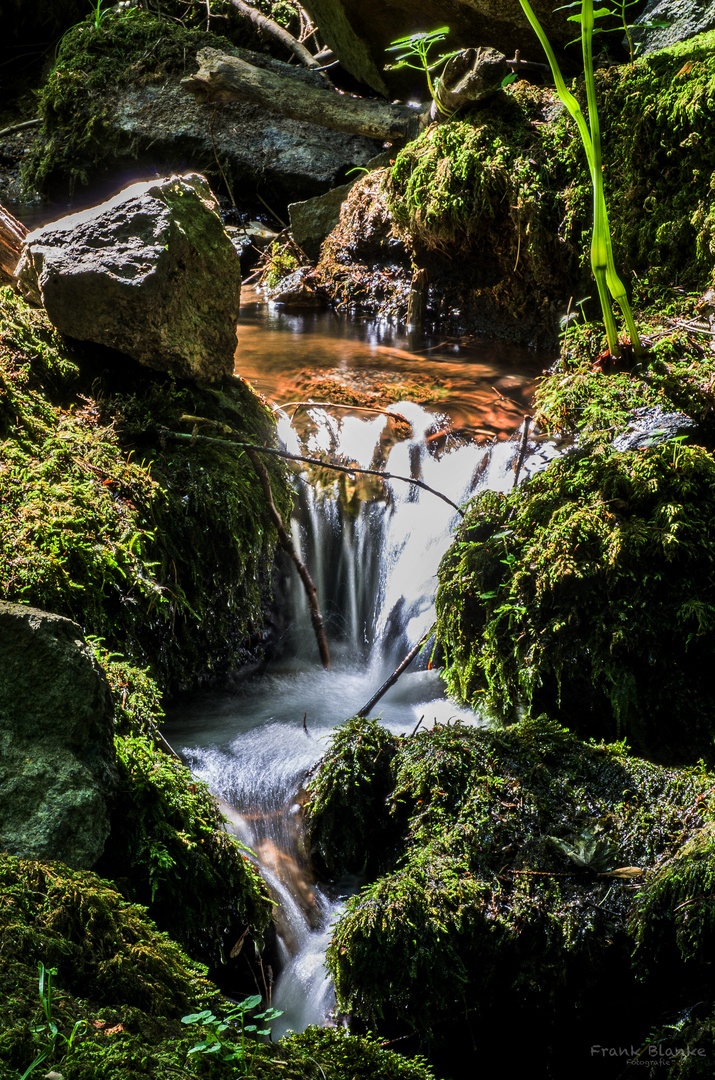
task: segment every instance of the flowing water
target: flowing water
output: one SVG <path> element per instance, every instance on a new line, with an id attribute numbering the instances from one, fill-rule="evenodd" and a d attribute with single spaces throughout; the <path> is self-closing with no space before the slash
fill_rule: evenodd
<path id="1" fill-rule="evenodd" d="M 430 492 L 398 481 L 361 491 L 357 476 L 340 485 L 322 476 L 319 486 L 300 477 L 294 537 L 317 585 L 334 666 L 327 672 L 320 667 L 304 594 L 297 580 L 287 578 L 282 607 L 286 613 L 281 661 L 225 692 L 196 696 L 172 713 L 166 734 L 222 802 L 234 833 L 253 851 L 275 898 L 280 970 L 272 1005 L 285 1011 L 273 1034 L 325 1022 L 335 1000 L 323 963 L 332 923 L 360 879 L 325 886 L 315 882 L 301 849 L 302 781 L 325 751 L 333 727 L 358 712 L 400 660 L 433 624 L 437 567 L 459 520 L 456 510 Z M 539 360 L 525 350 L 508 354 L 500 347 L 467 345 L 398 338 L 373 323 L 350 325 L 327 314 L 292 315 L 254 304 L 249 307 L 239 327 L 239 370 L 274 401 L 295 401 L 296 375 L 307 368 L 332 378 L 383 381 L 398 369 L 402 378 L 428 374 L 445 389 L 439 404 L 426 408 L 404 400 L 387 407 L 409 423 L 409 437 L 390 438 L 391 417 L 305 406 L 301 442 L 287 411 L 279 413 L 279 435 L 289 450 L 324 454 L 367 468 L 379 458 L 386 472 L 420 479 L 459 505 L 479 486 L 511 490 L 519 440 L 479 444 L 463 437 L 467 426 L 507 433 L 518 424 L 531 392 Z M 478 717 L 445 699 L 438 673 L 429 669 L 430 645 L 380 702 L 375 711 L 395 734 L 447 722 L 481 723 Z M 531 445 L 523 474 L 543 468 L 558 450 L 549 444 Z M 498 400 L 493 385 L 502 393 L 507 379 L 511 403 Z M 424 351 L 411 354 L 410 343 Z M 436 429 L 444 437 L 430 440 Z"/>

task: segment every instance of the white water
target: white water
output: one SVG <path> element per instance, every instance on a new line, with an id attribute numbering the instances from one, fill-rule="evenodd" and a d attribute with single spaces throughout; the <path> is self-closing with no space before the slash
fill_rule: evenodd
<path id="1" fill-rule="evenodd" d="M 302 482 L 299 518 L 293 532 L 317 585 L 334 667 L 328 672 L 320 668 L 304 595 L 298 582 L 291 582 L 290 659 L 241 685 L 234 692 L 203 697 L 172 718 L 170 738 L 182 749 L 196 774 L 226 803 L 232 829 L 255 854 L 274 897 L 282 967 L 273 995 L 273 1005 L 285 1014 L 273 1027 L 274 1036 L 326 1020 L 335 1000 L 323 963 L 332 925 L 347 895 L 359 882 L 340 883 L 329 891 L 313 882 L 301 850 L 301 781 L 326 750 L 332 729 L 359 710 L 433 622 L 437 568 L 460 518 L 455 510 L 431 493 L 395 480 L 389 487 L 385 501 L 363 503 L 354 518 L 341 512 L 335 499 L 317 493 Z M 393 408 L 411 421 L 413 437 L 392 447 L 385 472 L 417 477 L 460 504 L 479 486 L 506 491 L 512 488 L 518 442 L 498 443 L 491 449 L 467 444 L 437 458 L 427 451 L 424 435 L 435 417 L 414 404 L 401 403 Z M 477 716 L 445 700 L 438 673 L 426 669 L 428 654 L 416 661 L 379 703 L 375 712 L 394 733 L 409 733 L 422 717 L 423 728 L 452 720 L 479 724 Z M 343 457 L 368 468 L 386 417 L 366 421 L 347 416 L 339 423 L 317 408 L 312 412 L 318 428 L 307 450 Z M 542 469 L 556 450 L 546 446 L 524 464 L 523 475 Z M 288 449 L 305 452 L 285 417 L 278 430 Z"/>

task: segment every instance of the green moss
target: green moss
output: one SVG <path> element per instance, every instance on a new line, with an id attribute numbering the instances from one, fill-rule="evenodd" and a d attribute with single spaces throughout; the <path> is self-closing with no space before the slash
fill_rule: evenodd
<path id="1" fill-rule="evenodd" d="M 150 739 L 141 735 L 117 738 L 116 742 L 120 783 L 113 808 L 111 837 L 96 870 L 116 883 L 129 899 L 146 905 L 152 917 L 191 953 L 216 966 L 223 960 L 224 937 L 231 935 L 230 947 L 247 925 L 258 937 L 270 922 L 271 908 L 262 879 L 234 837 L 226 833 L 216 801 L 202 782 L 196 780 L 188 769 L 154 746 Z"/>
<path id="2" fill-rule="evenodd" d="M 202 390 L 129 364 L 120 374 L 101 369 L 105 354 L 87 345 L 73 353 L 45 318 L 5 290 L 0 294 L 0 436 L 0 526 L 0 596 L 67 615 L 139 667 L 149 666 L 162 687 L 188 685 L 207 672 L 241 660 L 251 639 L 258 641 L 276 537 L 249 459 L 231 447 L 204 443 L 178 445 L 165 439 L 165 429 L 189 432 L 197 422 L 255 443 L 275 437 L 272 415 L 245 383 L 234 379 L 222 390 Z M 282 465 L 267 462 L 278 508 L 287 515 L 292 501 Z"/>
<path id="3" fill-rule="evenodd" d="M 322 1028 L 310 1027 L 301 1033 L 288 1036 L 283 1042 L 284 1047 L 297 1050 L 316 1061 L 330 1080 L 353 1080 L 360 1076 L 378 1077 L 382 1080 L 432 1080 L 433 1072 L 421 1057 L 407 1058 L 393 1051 L 383 1048 L 376 1038 L 369 1034 L 361 1036 L 351 1035 L 343 1028 Z"/>
<path id="4" fill-rule="evenodd" d="M 634 409 L 646 407 L 658 408 L 663 412 L 680 411 L 695 421 L 699 430 L 698 440 L 710 446 L 715 435 L 715 354 L 709 348 L 710 336 L 697 330 L 700 319 L 696 297 L 676 294 L 673 290 L 651 290 L 649 283 L 643 282 L 636 287 L 636 299 L 649 304 L 648 312 L 640 314 L 639 325 L 648 346 L 648 355 L 642 364 L 629 367 L 627 361 L 610 366 L 606 372 L 597 358 L 604 345 L 603 327 L 580 323 L 569 330 L 564 341 L 562 358 L 551 372 L 539 383 L 536 393 L 536 419 L 543 430 L 570 433 L 575 431 L 617 434 L 627 427 Z"/>
<path id="5" fill-rule="evenodd" d="M 358 717 L 349 720 L 338 728 L 316 774 L 309 781 L 307 787 L 310 794 L 306 822 L 311 839 L 310 853 L 317 866 L 329 875 L 335 877 L 357 872 L 364 867 L 374 868 L 383 858 L 390 827 L 386 804 L 391 778 L 391 765 L 396 749 L 396 739 L 375 720 L 366 720 Z"/>
<path id="6" fill-rule="evenodd" d="M 447 653 L 447 686 L 459 697 L 504 719 L 513 719 L 522 707 L 546 711 L 583 733 L 609 737 L 626 735 L 643 751 L 680 760 L 712 755 L 712 688 L 708 673 L 712 661 L 715 611 L 707 586 L 713 567 L 712 521 L 715 510 L 715 460 L 706 450 L 674 441 L 655 448 L 620 453 L 602 444 L 571 453 L 508 496 L 489 491 L 475 498 L 440 569 L 438 636 Z"/>
<path id="7" fill-rule="evenodd" d="M 631 969 L 632 940 L 628 926 L 633 878 L 676 851 L 680 836 L 690 835 L 712 817 L 711 778 L 701 770 L 680 771 L 653 765 L 629 756 L 623 745 L 585 744 L 553 722 L 542 719 L 523 723 L 501 733 L 449 725 L 400 740 L 391 765 L 392 784 L 385 809 L 396 825 L 384 875 L 352 898 L 335 928 L 327 963 L 335 977 L 340 1007 L 369 1020 L 401 1024 L 444 1047 L 467 1020 L 480 1053 L 493 1042 L 493 1022 L 508 1009 L 531 1053 L 561 1056 L 577 1027 L 584 1042 L 621 999 L 635 992 Z M 328 776 L 336 775 L 336 747 L 327 760 Z M 346 770 L 351 769 L 351 745 L 345 742 Z M 635 1012 L 629 1038 L 639 1038 Z M 353 790 L 359 821 L 361 796 Z M 335 812 L 342 797 L 334 784 Z M 373 738 L 371 728 L 364 722 L 366 739 Z M 353 740 L 361 725 L 353 720 Z M 311 827 L 320 834 L 320 818 Z"/>

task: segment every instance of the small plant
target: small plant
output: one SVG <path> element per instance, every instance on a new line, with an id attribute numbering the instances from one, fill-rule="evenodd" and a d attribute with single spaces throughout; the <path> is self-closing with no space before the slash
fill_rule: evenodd
<path id="1" fill-rule="evenodd" d="M 580 22 L 584 64 L 584 73 L 589 113 L 590 131 L 576 98 L 568 91 L 553 50 L 528 1 L 519 1 L 547 56 L 559 97 L 576 123 L 585 149 L 592 182 L 594 215 L 591 251 L 591 264 L 598 291 L 610 355 L 615 356 L 621 355 L 615 321 L 608 292 L 621 308 L 634 352 L 638 356 L 643 352 L 624 286 L 616 271 L 604 194 L 601 155 L 600 127 L 597 108 L 592 49 L 594 22 L 593 0 L 581 0 Z"/>
<path id="2" fill-rule="evenodd" d="M 618 20 L 618 25 L 609 27 L 600 26 L 593 31 L 594 35 L 605 33 L 624 33 L 628 44 L 631 64 L 639 47 L 634 44 L 631 32 L 633 24 L 629 23 L 627 17 L 627 9 L 636 5 L 640 0 L 611 0 L 610 4 L 598 8 L 593 11 L 594 20 L 610 17 Z M 655 19 L 639 23 L 639 28 L 658 28 L 670 25 L 669 20 Z M 582 0 L 572 0 L 574 1 L 554 10 L 564 10 L 579 7 Z M 581 23 L 581 14 L 577 13 L 568 17 L 568 21 Z"/>
<path id="3" fill-rule="evenodd" d="M 39 961 L 37 966 L 39 975 L 38 990 L 44 1018 L 44 1022 L 34 1025 L 31 1030 L 40 1043 L 40 1051 L 22 1075 L 21 1080 L 25 1080 L 37 1068 L 55 1054 L 58 1041 L 64 1048 L 63 1057 L 71 1051 L 75 1038 L 85 1027 L 87 1023 L 83 1020 L 76 1021 L 69 1036 L 64 1035 L 59 1029 L 53 1017 L 54 994 L 52 981 L 57 972 L 55 968 L 46 968 L 43 962 Z"/>
<path id="4" fill-rule="evenodd" d="M 103 0 L 89 0 L 89 4 L 91 9 L 91 16 L 95 29 L 100 29 L 102 23 L 109 13 L 111 8 L 103 8 Z"/>
<path id="5" fill-rule="evenodd" d="M 246 1023 L 246 1016 L 259 1006 L 262 1000 L 261 995 L 253 995 L 238 1004 L 226 1014 L 222 1021 L 209 1009 L 205 1009 L 198 1013 L 186 1015 L 181 1019 L 184 1024 L 199 1024 L 205 1031 L 205 1037 L 189 1050 L 189 1054 L 198 1053 L 215 1056 L 221 1062 L 234 1063 L 240 1068 L 240 1075 L 249 1076 L 258 1045 L 255 1041 L 256 1037 L 270 1035 L 270 1023 L 283 1013 L 271 1007 L 260 1013 L 254 1013 L 253 1020 L 262 1022 L 261 1027 L 256 1023 Z M 235 1042 L 232 1036 L 236 1033 L 237 1028 L 240 1035 L 240 1043 Z M 248 1041 L 255 1043 L 249 1057 Z M 226 1032 L 231 1032 L 231 1037 L 226 1038 Z"/>
<path id="6" fill-rule="evenodd" d="M 449 27 L 444 26 L 431 32 L 422 32 L 396 39 L 390 43 L 385 51 L 401 53 L 386 70 L 395 70 L 405 67 L 424 72 L 427 80 L 430 95 L 435 98 L 435 86 L 432 79 L 432 72 L 444 65 L 450 58 L 456 55 L 456 51 L 441 54 L 435 58 L 430 59 L 430 53 L 434 46 L 443 41 L 449 32 Z"/>

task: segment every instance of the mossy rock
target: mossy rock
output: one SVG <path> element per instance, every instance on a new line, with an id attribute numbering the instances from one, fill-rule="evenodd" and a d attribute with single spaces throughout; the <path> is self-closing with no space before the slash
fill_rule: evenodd
<path id="1" fill-rule="evenodd" d="M 715 608 L 703 586 L 712 574 L 715 501 L 715 458 L 703 447 L 686 445 L 677 439 L 659 446 L 620 453 L 602 442 L 573 451 L 509 495 L 485 491 L 473 500 L 439 571 L 438 637 L 446 652 L 446 680 L 451 692 L 486 713 L 510 721 L 525 707 L 536 714 L 543 710 L 588 737 L 627 737 L 640 752 L 676 761 L 713 758 L 713 691 L 709 674 L 715 647 Z"/>
<path id="2" fill-rule="evenodd" d="M 675 852 L 682 834 L 691 835 L 712 818 L 712 780 L 704 770 L 677 771 L 632 758 L 623 745 L 587 744 L 545 719 L 523 723 L 503 732 L 448 726 L 400 739 L 383 733 L 391 755 L 392 789 L 382 801 L 382 826 L 375 824 L 376 847 L 388 822 L 392 843 L 382 851 L 383 875 L 351 899 L 336 926 L 327 961 L 336 981 L 339 1006 L 388 1031 L 412 1031 L 414 1040 L 432 1047 L 437 1060 L 458 1062 L 474 1038 L 480 1061 L 498 1060 L 492 1032 L 506 1012 L 519 1027 L 526 1060 L 538 1061 L 536 1075 L 554 1075 L 555 1062 L 588 1057 L 588 1045 L 611 1038 L 637 1043 L 647 1037 L 656 1006 L 631 959 L 634 941 L 629 923 L 635 880 Z M 314 845 L 334 842 L 330 811 L 343 805 L 345 793 L 325 782 L 317 795 L 323 812 L 311 824 Z M 363 815 L 371 814 L 377 792 L 365 781 L 348 787 L 359 829 Z M 352 741 L 343 740 L 343 774 L 349 776 L 361 723 L 366 743 L 374 742 L 373 724 L 352 720 Z M 667 993 L 671 1002 L 683 1000 L 684 967 Z M 338 774 L 336 747 L 326 758 L 326 780 Z M 335 857 L 338 863 L 346 843 L 338 836 Z"/>
<path id="3" fill-rule="evenodd" d="M 277 536 L 260 485 L 246 456 L 229 443 L 183 443 L 167 440 L 167 431 L 188 435 L 196 425 L 216 435 L 262 444 L 275 438 L 274 420 L 262 400 L 243 382 L 232 377 L 221 389 L 208 390 L 147 373 L 126 358 L 121 370 L 106 367 L 101 347 L 69 344 L 53 330 L 44 314 L 29 308 L 8 289 L 0 293 L 0 434 L 3 439 L 0 473 L 0 530 L 14 541 L 0 550 L 0 597 L 68 616 L 139 668 L 150 664 L 162 688 L 186 686 L 247 656 L 247 645 L 259 643 Z M 272 459 L 267 462 L 276 503 L 285 516 L 293 501 L 283 466 Z"/>
<path id="4" fill-rule="evenodd" d="M 574 124 L 553 92 L 518 82 L 504 91 L 489 108 L 462 115 L 447 124 L 430 128 L 398 153 L 386 187 L 390 213 L 414 246 L 416 264 L 429 266 L 446 310 L 456 309 L 461 319 L 491 332 L 534 339 L 547 333 L 555 337 L 568 300 L 594 299 L 588 311 L 597 314 L 596 291 L 590 283 L 589 257 L 593 199 L 583 147 Z M 715 265 L 714 148 L 708 133 L 715 122 L 715 32 L 710 32 L 622 67 L 615 65 L 596 72 L 606 194 L 616 265 L 624 279 L 642 278 L 652 285 L 700 288 Z M 573 90 L 586 112 L 584 82 L 578 79 Z"/>

